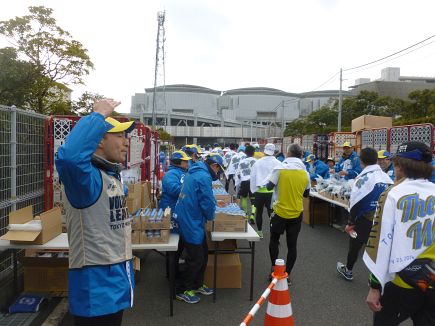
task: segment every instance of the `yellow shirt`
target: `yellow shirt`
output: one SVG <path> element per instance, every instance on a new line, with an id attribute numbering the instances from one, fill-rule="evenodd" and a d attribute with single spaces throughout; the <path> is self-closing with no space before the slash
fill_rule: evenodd
<path id="1" fill-rule="evenodd" d="M 282 218 L 290 219 L 299 217 L 303 210 L 303 194 L 309 184 L 309 179 L 306 170 L 290 169 L 279 170 L 279 176 L 277 185 L 278 189 L 278 199 L 273 208 L 275 213 Z"/>
<path id="2" fill-rule="evenodd" d="M 435 244 L 432 244 L 430 247 L 417 257 L 418 259 L 425 258 L 430 258 L 433 260 L 435 260 Z M 397 273 L 395 279 L 391 282 L 400 287 L 410 289 L 414 287 L 412 287 L 402 280 L 402 279 Z"/>

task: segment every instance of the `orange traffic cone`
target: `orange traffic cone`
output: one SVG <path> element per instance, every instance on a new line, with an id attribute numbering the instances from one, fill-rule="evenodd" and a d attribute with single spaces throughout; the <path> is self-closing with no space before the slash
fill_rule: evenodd
<path id="1" fill-rule="evenodd" d="M 157 179 L 161 180 L 162 180 L 162 179 L 164 175 L 164 171 L 162 167 L 162 164 L 158 165 L 160 166 L 159 173 L 159 178 Z"/>
<path id="2" fill-rule="evenodd" d="M 265 317 L 264 326 L 294 326 L 294 320 L 292 314 L 292 310 L 290 296 L 288 288 L 287 279 L 288 275 L 285 271 L 285 265 L 284 260 L 278 258 L 275 262 L 274 271 L 271 276 L 278 279 L 278 281 L 271 291 Z"/>

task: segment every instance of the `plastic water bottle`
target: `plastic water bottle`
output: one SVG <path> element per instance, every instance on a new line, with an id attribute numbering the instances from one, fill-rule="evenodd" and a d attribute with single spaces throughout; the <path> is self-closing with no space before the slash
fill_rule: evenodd
<path id="1" fill-rule="evenodd" d="M 349 232 L 350 237 L 355 239 L 356 237 L 357 239 L 357 232 L 353 230 Z"/>

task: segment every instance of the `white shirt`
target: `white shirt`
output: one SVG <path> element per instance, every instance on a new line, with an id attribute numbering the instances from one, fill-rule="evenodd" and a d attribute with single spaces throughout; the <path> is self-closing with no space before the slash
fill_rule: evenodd
<path id="1" fill-rule="evenodd" d="M 263 187 L 268 183 L 268 178 L 272 173 L 275 168 L 282 167 L 282 163 L 273 156 L 265 156 L 257 161 L 252 168 L 250 182 L 250 189 L 252 193 L 255 193 L 258 188 Z"/>

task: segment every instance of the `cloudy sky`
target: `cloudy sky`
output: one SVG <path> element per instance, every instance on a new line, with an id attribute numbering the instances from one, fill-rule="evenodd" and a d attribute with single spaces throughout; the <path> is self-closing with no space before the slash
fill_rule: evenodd
<path id="1" fill-rule="evenodd" d="M 74 90 L 73 97 L 77 98 L 84 91 L 96 92 L 122 101 L 120 112 L 129 112 L 131 95 L 153 86 L 157 27 L 157 11 L 166 10 L 165 30 L 166 34 L 166 84 L 192 84 L 219 90 L 258 86 L 275 88 L 290 92 L 302 92 L 320 89 L 339 89 L 338 75 L 325 84 L 341 68 L 346 69 L 365 64 L 403 49 L 435 34 L 434 16 L 435 0 L 308 0 L 302 1 L 280 0 L 104 0 L 76 0 L 72 1 L 50 0 L 15 0 L 0 2 L 0 21 L 27 14 L 27 6 L 42 5 L 53 9 L 58 25 L 68 31 L 87 48 L 96 69 L 86 78 L 86 86 L 69 86 Z M 354 84 L 355 79 L 365 77 L 373 79 L 380 78 L 381 70 L 386 67 L 401 67 L 401 75 L 435 77 L 435 37 L 408 51 L 401 53 L 401 57 L 359 69 L 351 70 L 344 74 L 344 89 Z M 0 47 L 7 46 L 6 40 L 0 38 Z"/>

